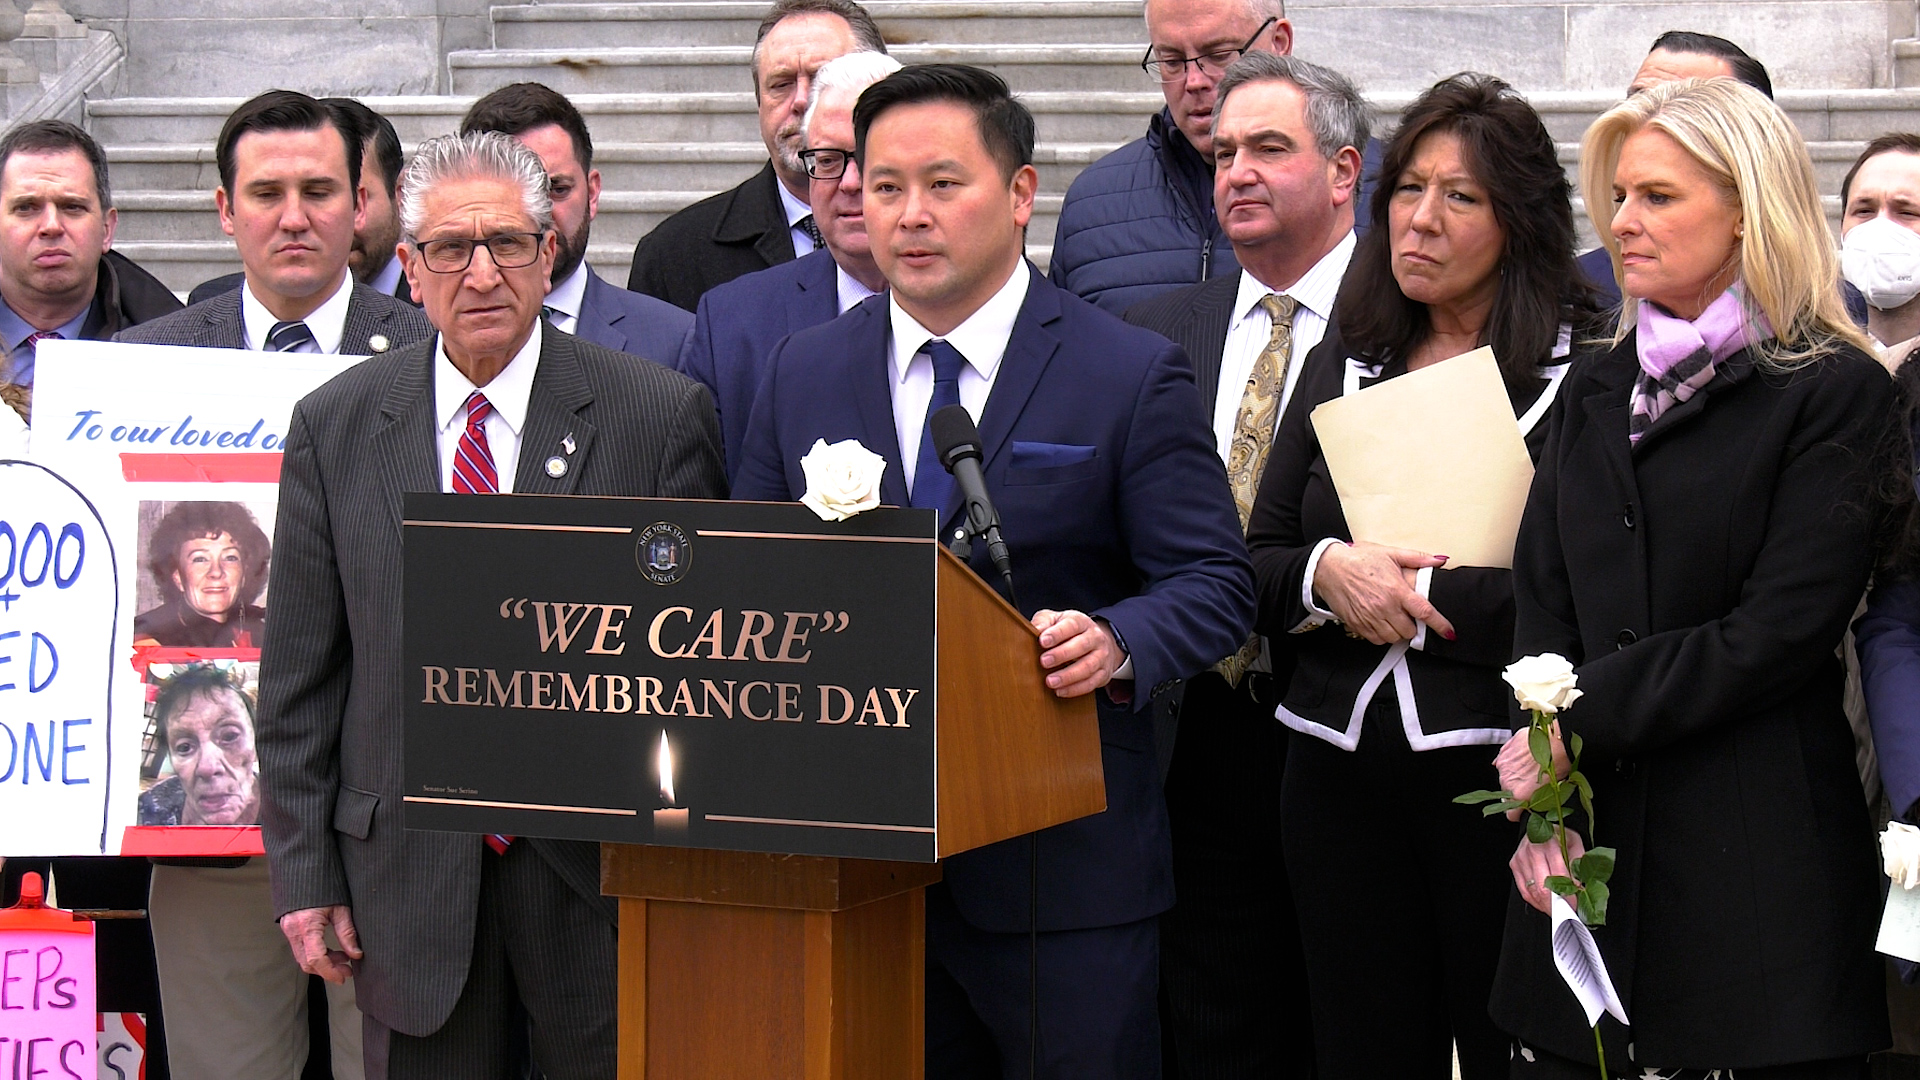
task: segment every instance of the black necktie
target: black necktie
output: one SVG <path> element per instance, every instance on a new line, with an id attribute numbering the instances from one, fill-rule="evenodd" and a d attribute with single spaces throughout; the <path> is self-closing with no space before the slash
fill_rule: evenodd
<path id="1" fill-rule="evenodd" d="M 934 338 L 920 350 L 929 354 L 934 368 L 934 381 L 917 458 L 916 471 L 908 505 L 915 508 L 931 508 L 943 513 L 954 486 L 952 477 L 939 459 L 930 426 L 933 414 L 943 407 L 960 404 L 958 380 L 966 361 L 948 342 Z"/>
<path id="2" fill-rule="evenodd" d="M 310 343 L 317 343 L 311 329 L 302 321 L 284 321 L 275 323 L 266 338 L 266 350 L 277 352 L 297 351 L 301 346 Z"/>
<path id="3" fill-rule="evenodd" d="M 824 239 L 812 213 L 802 217 L 796 224 L 811 240 L 816 250 L 824 248 Z"/>

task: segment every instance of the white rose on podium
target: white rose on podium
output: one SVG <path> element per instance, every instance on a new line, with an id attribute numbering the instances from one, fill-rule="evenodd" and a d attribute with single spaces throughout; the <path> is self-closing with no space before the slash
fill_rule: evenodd
<path id="1" fill-rule="evenodd" d="M 825 521 L 839 521 L 878 506 L 881 479 L 887 464 L 884 457 L 867 449 L 857 440 L 846 440 L 829 445 L 822 439 L 818 439 L 800 462 L 807 486 L 801 501 Z"/>
<path id="2" fill-rule="evenodd" d="M 1504 670 L 1503 679 L 1513 688 L 1517 699 L 1523 708 L 1554 715 L 1573 704 L 1584 693 L 1575 688 L 1577 680 L 1572 664 L 1565 658 L 1555 653 L 1545 653 L 1526 657 L 1511 664 Z"/>

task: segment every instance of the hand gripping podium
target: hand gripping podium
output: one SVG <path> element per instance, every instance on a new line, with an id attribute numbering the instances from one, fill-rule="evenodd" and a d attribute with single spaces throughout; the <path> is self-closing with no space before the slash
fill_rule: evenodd
<path id="1" fill-rule="evenodd" d="M 619 1080 L 849 1080 L 923 1075 L 924 887 L 939 879 L 937 859 L 1101 811 L 1106 807 L 1098 730 L 1091 696 L 1062 702 L 1044 686 L 1036 635 L 1025 619 L 937 543 L 932 512 L 884 508 L 828 524 L 800 505 L 670 500 L 408 494 L 405 505 L 405 792 L 408 828 L 602 841 L 602 892 L 620 897 Z"/>

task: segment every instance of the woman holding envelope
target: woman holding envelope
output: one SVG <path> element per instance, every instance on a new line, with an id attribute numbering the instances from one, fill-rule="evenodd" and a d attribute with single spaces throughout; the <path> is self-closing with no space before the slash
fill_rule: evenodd
<path id="1" fill-rule="evenodd" d="M 1490 442 L 1541 444 L 1545 415 L 1565 377 L 1569 342 L 1597 319 L 1594 298 L 1575 266 L 1571 193 L 1550 136 L 1533 109 L 1499 79 L 1466 73 L 1443 81 L 1410 105 L 1384 155 L 1370 229 L 1361 239 L 1336 301 L 1334 327 L 1308 357 L 1274 443 L 1248 529 L 1260 594 L 1259 630 L 1298 657 L 1278 718 L 1292 730 L 1281 796 L 1283 841 L 1303 935 L 1321 1080 L 1445 1080 L 1456 1045 L 1464 1080 L 1506 1076 L 1511 1042 L 1487 1016 L 1507 897 L 1501 874 L 1513 837 L 1450 799 L 1485 783 L 1486 762 L 1509 733 L 1509 698 L 1499 673 L 1512 656 L 1511 572 L 1494 566 L 1446 569 L 1448 554 L 1384 546 L 1353 537 L 1311 416 L 1316 406 L 1491 345 L 1500 373 L 1483 384 L 1495 399 Z M 1406 431 L 1410 454 L 1445 455 L 1462 448 L 1428 444 Z M 1453 460 L 1458 470 L 1477 468 L 1470 450 Z"/>
<path id="2" fill-rule="evenodd" d="M 1891 381 L 1841 307 L 1834 252 L 1807 150 L 1788 118 L 1764 96 L 1728 78 L 1675 82 L 1640 92 L 1593 123 L 1581 149 L 1586 211 L 1610 252 L 1626 299 L 1612 349 L 1582 362 L 1567 380 L 1528 501 L 1514 556 L 1517 655 L 1557 652 L 1575 663 L 1582 697 L 1560 722 L 1582 737 L 1597 819 L 1580 830 L 1618 853 L 1607 924 L 1593 930 L 1632 1027 L 1601 1018 L 1608 1063 L 1632 1077 L 1864 1078 L 1869 1053 L 1889 1045 L 1882 965 L 1873 953 L 1879 900 L 1872 834 L 1842 700 L 1844 672 L 1835 651 L 1868 578 L 1886 509 L 1875 506 L 1874 461 L 1894 423 Z M 1550 957 L 1547 875 L 1562 873 L 1557 850 L 1522 843 L 1511 865 L 1515 885 L 1492 1014 L 1521 1041 L 1515 1078 L 1592 1077 L 1595 1038 Z M 1535 786 L 1519 768 L 1501 778 L 1520 793 Z"/>

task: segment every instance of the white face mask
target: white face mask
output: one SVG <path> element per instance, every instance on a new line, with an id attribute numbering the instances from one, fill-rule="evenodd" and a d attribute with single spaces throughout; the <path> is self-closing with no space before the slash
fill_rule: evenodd
<path id="1" fill-rule="evenodd" d="M 1852 227 L 1845 235 L 1842 247 L 1843 278 L 1860 290 L 1869 305 L 1880 310 L 1890 310 L 1904 305 L 1920 294 L 1920 235 L 1880 216 Z"/>

